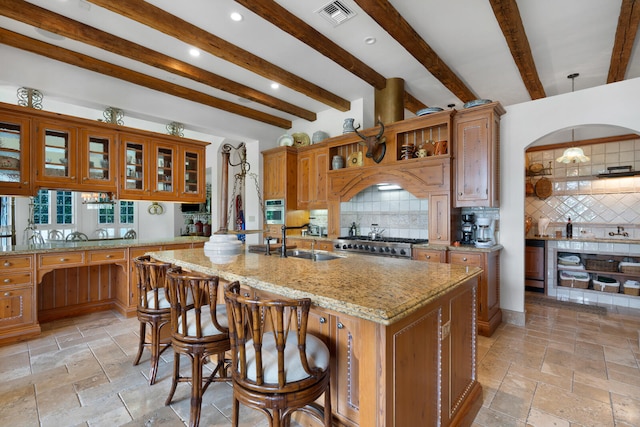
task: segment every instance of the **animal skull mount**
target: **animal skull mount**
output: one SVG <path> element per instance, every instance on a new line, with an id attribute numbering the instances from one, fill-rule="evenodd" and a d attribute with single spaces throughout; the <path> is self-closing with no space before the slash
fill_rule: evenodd
<path id="1" fill-rule="evenodd" d="M 376 122 L 382 127 L 377 135 L 365 136 L 359 132 L 356 127 L 354 130 L 355 132 L 362 140 L 359 144 L 367 147 L 366 157 L 371 158 L 377 163 L 380 163 L 384 157 L 386 152 L 386 137 L 382 137 L 384 130 L 384 125 L 380 119 Z"/>

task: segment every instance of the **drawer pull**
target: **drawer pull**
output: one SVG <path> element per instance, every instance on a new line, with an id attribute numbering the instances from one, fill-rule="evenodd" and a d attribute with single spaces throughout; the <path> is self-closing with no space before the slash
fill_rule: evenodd
<path id="1" fill-rule="evenodd" d="M 7 297 L 11 296 L 11 292 L 6 292 L 3 294 L 6 298 Z"/>
<path id="2" fill-rule="evenodd" d="M 339 329 L 343 329 L 344 327 L 344 325 L 340 322 L 338 322 L 337 327 Z"/>
<path id="3" fill-rule="evenodd" d="M 6 278 L 2 281 L 5 283 L 10 283 L 11 281 L 11 279 L 7 278 Z"/>
<path id="4" fill-rule="evenodd" d="M 3 263 L 4 267 L 10 267 L 11 265 L 12 264 L 8 261 L 6 261 Z"/>
<path id="5" fill-rule="evenodd" d="M 61 262 L 65 262 L 69 260 L 65 258 L 60 258 L 59 262 L 60 261 Z"/>
<path id="6" fill-rule="evenodd" d="M 466 262 L 468 259 L 465 257 L 464 256 L 462 260 Z"/>
<path id="7" fill-rule="evenodd" d="M 107 255 L 106 256 L 107 260 L 109 258 L 113 258 L 113 255 L 109 254 Z"/>
<path id="8" fill-rule="evenodd" d="M 427 259 L 431 259 L 431 256 L 430 255 L 426 255 L 425 258 Z"/>
<path id="9" fill-rule="evenodd" d="M 327 320 L 326 319 L 325 317 L 321 317 L 319 321 L 321 324 L 325 324 Z"/>

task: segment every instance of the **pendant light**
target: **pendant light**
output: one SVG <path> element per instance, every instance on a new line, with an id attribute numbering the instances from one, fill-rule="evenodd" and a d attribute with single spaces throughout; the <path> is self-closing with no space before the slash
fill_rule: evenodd
<path id="1" fill-rule="evenodd" d="M 587 162 L 590 160 L 584 153 L 580 147 L 570 147 L 564 151 L 562 156 L 556 159 L 557 162 L 566 164 L 580 162 L 580 163 Z M 575 78 L 579 76 L 579 73 L 572 73 L 566 77 L 572 80 L 572 94 L 574 91 Z M 572 143 L 575 142 L 574 130 L 572 127 L 571 133 L 571 137 Z"/>

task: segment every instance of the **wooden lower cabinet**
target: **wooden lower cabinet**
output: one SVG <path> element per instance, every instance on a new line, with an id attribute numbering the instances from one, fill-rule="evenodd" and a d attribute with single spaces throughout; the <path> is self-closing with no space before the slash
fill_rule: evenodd
<path id="1" fill-rule="evenodd" d="M 331 383 L 333 421 L 336 426 L 444 426 L 471 425 L 482 403 L 482 389 L 477 379 L 477 328 L 476 321 L 477 276 L 401 320 L 388 326 L 315 307 L 309 313 L 308 331 L 324 339 L 331 351 Z M 295 414 L 296 420 L 305 426 L 315 425 L 303 414 Z"/>
<path id="2" fill-rule="evenodd" d="M 202 247 L 203 242 L 143 246 L 120 247 L 90 250 L 70 250 L 61 252 L 45 250 L 39 253 L 0 256 L 0 344 L 32 338 L 41 332 L 40 323 L 62 318 L 66 318 L 102 310 L 115 309 L 125 316 L 130 317 L 135 316 L 137 303 L 137 281 L 133 266 L 133 259 L 148 252 L 166 250 Z"/>
<path id="3" fill-rule="evenodd" d="M 500 251 L 485 252 L 473 251 L 456 250 L 454 251 L 449 251 L 449 263 L 483 268 L 479 281 L 478 292 L 478 322 L 479 334 L 485 336 L 491 336 L 502 320 L 502 312 L 500 308 Z"/>
<path id="4" fill-rule="evenodd" d="M 33 274 L 33 254 L 23 256 L 6 256 L 0 257 L 0 343 L 30 338 L 40 333 L 40 329 L 36 319 L 36 309 Z"/>
<path id="5" fill-rule="evenodd" d="M 429 262 L 443 263 L 447 263 L 446 254 L 446 250 L 438 250 L 422 248 L 412 248 L 412 259 L 417 260 Z"/>

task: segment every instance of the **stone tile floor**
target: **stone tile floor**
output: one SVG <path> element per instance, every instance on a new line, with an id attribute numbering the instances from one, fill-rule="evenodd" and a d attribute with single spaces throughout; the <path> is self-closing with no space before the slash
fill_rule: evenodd
<path id="1" fill-rule="evenodd" d="M 479 378 L 484 390 L 484 402 L 473 426 L 573 427 L 580 426 L 640 426 L 640 353 L 638 339 L 640 327 L 640 311 L 612 309 L 604 316 L 566 309 L 527 304 L 527 321 L 525 327 L 503 324 L 491 338 L 479 337 Z M 155 385 L 148 386 L 148 351 L 144 355 L 139 366 L 131 366 L 137 347 L 138 322 L 136 318 L 125 319 L 113 312 L 103 312 L 44 324 L 42 336 L 29 341 L 0 347 L 0 426 L 184 426 L 189 414 L 189 385 L 179 384 L 172 405 L 163 406 L 171 384 L 172 351 L 164 352 Z M 204 394 L 201 426 L 230 426 L 231 387 L 225 383 L 216 383 Z M 241 426 L 266 426 L 263 414 L 242 408 Z"/>

